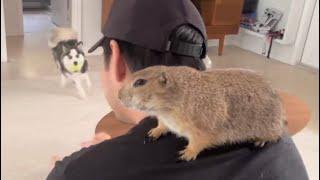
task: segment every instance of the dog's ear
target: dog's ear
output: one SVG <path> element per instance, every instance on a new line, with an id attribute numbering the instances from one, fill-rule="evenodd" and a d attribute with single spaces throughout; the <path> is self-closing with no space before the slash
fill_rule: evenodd
<path id="1" fill-rule="evenodd" d="M 83 44 L 83 43 L 84 42 L 80 41 L 78 42 L 77 43 L 77 48 L 82 50 Z"/>
<path id="2" fill-rule="evenodd" d="M 65 45 L 62 44 L 61 48 L 62 46 L 62 52 L 65 53 L 69 50 L 68 49 Z"/>

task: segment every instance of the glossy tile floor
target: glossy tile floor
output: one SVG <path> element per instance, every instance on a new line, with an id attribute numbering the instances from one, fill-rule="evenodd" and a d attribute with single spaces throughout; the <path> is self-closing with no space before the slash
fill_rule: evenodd
<path id="1" fill-rule="evenodd" d="M 110 109 L 104 99 L 99 80 L 99 72 L 102 68 L 102 56 L 89 56 L 90 74 L 93 84 L 93 90 L 87 101 L 78 100 L 72 86 L 65 88 L 59 87 L 59 74 L 54 63 L 47 45 L 48 31 L 52 26 L 48 26 L 48 22 L 43 19 L 43 30 L 34 33 L 30 32 L 26 33 L 24 37 L 8 37 L 8 47 L 9 63 L 1 63 L 1 129 L 2 157 L 1 164 L 2 178 L 8 180 L 24 179 L 25 180 L 44 179 L 50 169 L 50 156 L 55 155 L 66 155 L 80 148 L 81 142 L 92 137 L 96 124 Z M 236 47 L 226 47 L 223 57 L 218 58 L 216 48 L 209 48 L 209 56 L 213 59 L 214 67 L 237 67 L 253 69 L 262 73 L 270 80 L 275 87 L 301 98 L 307 103 L 312 113 L 312 119 L 306 128 L 293 137 L 305 163 L 311 180 L 317 180 L 319 176 L 319 114 L 318 73 L 298 66 L 291 66 L 271 60 L 267 60 L 262 56 L 245 51 Z"/>
<path id="2" fill-rule="evenodd" d="M 29 10 L 24 10 L 23 14 L 24 28 L 24 33 L 36 33 L 47 32 L 52 28 L 55 26 L 51 21 L 50 14 L 51 16 L 51 13 L 49 9 L 27 9 Z"/>

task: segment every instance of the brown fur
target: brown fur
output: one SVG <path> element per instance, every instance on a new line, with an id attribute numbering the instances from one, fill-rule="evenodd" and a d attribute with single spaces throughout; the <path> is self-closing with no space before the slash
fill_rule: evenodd
<path id="1" fill-rule="evenodd" d="M 237 143 L 247 141 L 253 141 L 258 146 L 263 146 L 265 142 L 276 141 L 284 134 L 285 127 L 280 99 L 278 95 L 266 81 L 263 77 L 251 71 L 242 69 L 218 69 L 210 71 L 200 72 L 187 67 L 176 67 L 154 66 L 135 73 L 131 81 L 126 84 L 119 92 L 119 97 L 122 103 L 127 106 L 157 116 L 158 120 L 158 126 L 150 131 L 149 135 L 156 139 L 169 131 L 186 138 L 190 144 L 181 152 L 181 159 L 189 161 L 195 159 L 200 152 L 205 149 L 228 143 Z M 133 87 L 133 83 L 138 79 L 144 79 L 148 81 L 145 85 L 137 87 Z"/>

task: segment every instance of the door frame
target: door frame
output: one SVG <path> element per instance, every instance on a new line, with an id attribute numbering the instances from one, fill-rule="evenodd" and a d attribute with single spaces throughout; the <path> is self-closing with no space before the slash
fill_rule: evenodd
<path id="1" fill-rule="evenodd" d="M 315 6 L 318 0 L 306 0 L 305 3 L 302 15 L 300 22 L 300 26 L 297 34 L 297 38 L 294 46 L 294 50 L 292 56 L 294 64 L 301 64 L 301 60 L 303 55 L 303 51 L 306 43 L 309 31 L 309 29 L 311 25 L 311 23 L 315 8 Z"/>
<path id="2" fill-rule="evenodd" d="M 3 62 L 7 62 L 7 51 L 6 36 L 5 23 L 5 19 L 3 5 L 3 0 L 1 0 L 1 63 Z"/>
<path id="3" fill-rule="evenodd" d="M 78 37 L 81 42 L 82 38 L 82 0 L 71 0 L 71 27 L 78 32 Z"/>
<path id="4" fill-rule="evenodd" d="M 319 0 L 316 0 L 316 3 L 314 7 L 311 19 L 308 30 L 305 42 L 304 43 L 303 51 L 301 56 L 300 63 L 301 64 L 306 65 L 304 66 L 308 66 L 315 69 L 317 69 L 320 67 L 315 67 L 311 64 L 304 63 L 303 60 L 306 54 L 305 55 L 306 51 L 307 50 L 311 50 L 309 49 L 314 47 L 309 47 L 308 49 L 307 44 L 312 38 L 310 36 L 313 31 L 314 33 L 314 29 L 311 29 L 314 27 L 314 23 L 316 22 L 315 16 L 316 16 L 319 10 Z M 317 32 L 316 30 L 315 32 Z"/>

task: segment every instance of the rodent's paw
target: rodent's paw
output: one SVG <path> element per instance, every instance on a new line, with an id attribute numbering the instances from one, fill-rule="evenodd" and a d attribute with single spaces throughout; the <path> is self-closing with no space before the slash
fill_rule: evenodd
<path id="1" fill-rule="evenodd" d="M 181 160 L 188 161 L 195 160 L 198 154 L 198 152 L 191 149 L 192 148 L 187 147 L 183 150 L 179 151 L 179 155 L 180 155 L 179 159 Z"/>
<path id="2" fill-rule="evenodd" d="M 144 144 L 153 142 L 155 140 L 153 138 L 148 136 L 147 134 L 144 138 Z"/>
<path id="3" fill-rule="evenodd" d="M 162 129 L 157 127 L 158 128 L 154 128 L 152 129 L 148 132 L 148 136 L 155 141 L 156 140 L 163 134 L 164 134 L 164 133 Z"/>
<path id="4" fill-rule="evenodd" d="M 255 141 L 254 143 L 255 147 L 260 147 L 260 148 L 264 147 L 267 142 L 268 141 Z"/>
<path id="5" fill-rule="evenodd" d="M 145 137 L 144 142 L 149 143 L 156 141 L 160 136 L 155 136 L 155 133 L 153 133 L 156 128 L 152 128 L 154 129 L 151 129 Z"/>

